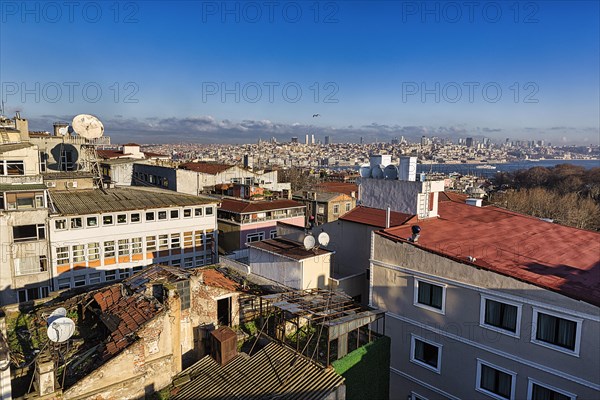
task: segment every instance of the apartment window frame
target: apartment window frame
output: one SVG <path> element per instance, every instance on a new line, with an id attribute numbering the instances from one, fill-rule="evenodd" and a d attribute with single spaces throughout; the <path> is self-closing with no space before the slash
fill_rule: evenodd
<path id="1" fill-rule="evenodd" d="M 214 213 L 214 208 L 211 206 L 209 206 L 205 208 L 205 215 L 208 216 L 213 215 Z"/>
<path id="2" fill-rule="evenodd" d="M 95 228 L 99 226 L 98 216 L 89 216 L 87 217 L 86 218 L 86 227 L 89 228 Z M 90 224 L 90 221 L 95 221 L 94 223 Z"/>
<path id="3" fill-rule="evenodd" d="M 109 281 L 113 281 L 117 279 L 117 271 L 113 269 L 112 270 L 108 270 L 104 271 L 104 280 L 108 282 Z"/>
<path id="4" fill-rule="evenodd" d="M 118 256 L 121 257 L 129 256 L 130 254 L 130 239 L 128 238 L 122 238 L 124 239 L 119 239 L 117 243 L 118 252 Z"/>
<path id="5" fill-rule="evenodd" d="M 156 251 L 157 247 L 157 239 L 156 235 L 152 235 L 154 236 L 146 236 L 146 252 L 152 252 Z"/>
<path id="6" fill-rule="evenodd" d="M 120 225 L 127 224 L 128 222 L 128 215 L 126 214 L 117 214 L 116 219 L 116 223 Z"/>
<path id="7" fill-rule="evenodd" d="M 130 215 L 129 222 L 133 224 L 137 223 L 141 223 L 141 215 L 138 211 L 138 213 L 131 213 Z"/>
<path id="8" fill-rule="evenodd" d="M 170 248 L 173 249 L 177 249 L 181 248 L 181 234 L 179 233 L 172 233 L 170 236 Z"/>
<path id="9" fill-rule="evenodd" d="M 36 241 L 45 240 L 46 237 L 45 224 L 29 224 L 25 225 L 16 225 L 12 227 L 13 243 L 18 243 L 31 242 Z M 27 229 L 33 229 L 34 233 L 34 236 L 19 236 L 17 237 L 16 233 L 15 228 L 18 230 L 24 227 L 30 227 Z"/>
<path id="10" fill-rule="evenodd" d="M 270 233 L 269 237 L 271 238 L 269 239 L 273 239 L 277 237 L 277 230 L 271 230 Z"/>
<path id="11" fill-rule="evenodd" d="M 87 248 L 87 257 L 88 261 L 95 261 L 100 259 L 100 242 L 91 242 L 93 243 L 88 243 Z"/>
<path id="12" fill-rule="evenodd" d="M 493 364 L 481 359 L 477 358 L 476 388 L 476 392 L 477 391 L 495 399 L 500 400 L 515 400 L 516 383 L 517 373 L 513 371 L 507 369 Z M 505 397 L 482 387 L 481 386 L 482 370 L 484 365 L 487 367 L 503 373 L 507 374 L 511 376 L 511 386 L 510 393 L 509 397 Z"/>
<path id="13" fill-rule="evenodd" d="M 533 310 L 531 336 L 531 343 L 535 344 L 567 354 L 574 356 L 579 357 L 580 351 L 582 329 L 583 319 L 566 315 L 561 313 L 533 306 Z M 574 349 L 570 349 L 566 347 L 539 339 L 537 337 L 539 314 L 543 314 L 575 323 L 576 330 L 575 337 Z"/>
<path id="14" fill-rule="evenodd" d="M 334 204 L 333 207 L 333 214 L 335 215 L 339 215 L 340 213 L 340 205 L 338 204 Z"/>
<path id="15" fill-rule="evenodd" d="M 86 275 L 77 275 L 73 277 L 73 286 L 75 287 L 79 287 L 86 286 L 87 284 L 87 279 Z"/>
<path id="16" fill-rule="evenodd" d="M 60 218 L 62 219 L 58 219 L 54 220 L 54 226 L 56 231 L 60 231 L 67 230 L 67 219 L 65 218 Z"/>
<path id="17" fill-rule="evenodd" d="M 130 268 L 119 268 L 118 271 L 118 279 L 123 279 L 127 278 L 131 276 L 132 272 Z"/>
<path id="18" fill-rule="evenodd" d="M 442 355 L 442 351 L 443 345 L 421 337 L 411 334 L 410 362 L 414 363 L 420 366 L 430 370 L 438 374 L 441 374 Z M 437 359 L 436 366 L 429 364 L 425 361 L 416 358 L 416 341 L 424 342 L 424 344 L 432 346 L 437 348 Z"/>
<path id="19" fill-rule="evenodd" d="M 168 219 L 168 215 L 166 210 L 161 210 L 157 212 L 157 220 L 166 220 Z"/>
<path id="20" fill-rule="evenodd" d="M 149 211 L 145 212 L 145 221 L 148 222 L 154 222 L 156 219 L 156 213 L 153 211 Z M 148 217 L 151 216 L 150 218 Z"/>
<path id="21" fill-rule="evenodd" d="M 192 216 L 192 209 L 190 208 L 184 208 L 183 211 L 183 218 L 191 218 Z"/>
<path id="22" fill-rule="evenodd" d="M 203 208 L 204 207 L 198 207 L 194 209 L 194 217 L 202 217 L 204 215 Z"/>
<path id="23" fill-rule="evenodd" d="M 418 277 L 414 277 L 414 290 L 413 305 L 427 310 L 435 312 L 440 314 L 445 315 L 445 310 L 447 289 L 447 285 L 445 284 L 422 278 Z M 428 304 L 419 302 L 419 289 L 422 283 L 434 286 L 440 287 L 442 290 L 441 308 L 436 307 Z"/>
<path id="24" fill-rule="evenodd" d="M 143 251 L 143 241 L 142 237 L 136 237 L 131 239 L 131 254 L 141 254 Z"/>
<path id="25" fill-rule="evenodd" d="M 101 272 L 93 272 L 88 275 L 88 281 L 90 285 L 101 283 Z"/>
<path id="26" fill-rule="evenodd" d="M 162 235 L 158 235 L 158 247 L 159 251 L 162 251 L 169 250 L 170 239 L 168 234 L 160 234 Z"/>
<path id="27" fill-rule="evenodd" d="M 104 241 L 103 244 L 103 257 L 106 258 L 113 258 L 116 256 L 115 245 L 115 241 L 113 240 L 111 241 Z M 107 250 L 110 249 L 112 250 Z"/>
<path id="28" fill-rule="evenodd" d="M 251 243 L 260 241 L 264 240 L 265 233 L 263 232 L 256 232 L 252 233 L 248 233 L 246 236 L 246 242 L 244 243 Z M 258 237 L 258 240 L 252 240 L 256 237 Z"/>
<path id="29" fill-rule="evenodd" d="M 510 336 L 516 338 L 520 338 L 521 323 L 522 315 L 522 304 L 520 303 L 499 298 L 482 294 L 481 296 L 480 309 L 480 327 L 487 329 Z M 486 308 L 488 300 L 507 305 L 512 306 L 517 308 L 516 323 L 515 332 L 498 326 L 492 325 L 486 322 Z"/>
<path id="30" fill-rule="evenodd" d="M 179 209 L 172 209 L 170 210 L 169 211 L 169 219 L 173 219 L 172 220 L 176 219 L 180 219 L 180 216 Z"/>
<path id="31" fill-rule="evenodd" d="M 65 265 L 70 264 L 70 247 L 68 246 L 59 246 L 61 247 L 56 247 L 56 261 L 57 265 Z"/>
<path id="32" fill-rule="evenodd" d="M 72 257 L 73 263 L 81 263 L 86 261 L 86 249 L 84 244 L 78 244 L 76 245 L 72 245 L 71 248 Z"/>
<path id="33" fill-rule="evenodd" d="M 70 225 L 69 223 L 70 229 L 74 230 L 83 229 L 84 227 L 84 222 L 82 217 L 72 217 L 74 218 L 70 218 Z"/>
<path id="34" fill-rule="evenodd" d="M 346 202 L 345 205 L 345 212 L 349 212 L 351 209 L 351 202 Z"/>
<path id="35" fill-rule="evenodd" d="M 562 389 L 557 388 L 532 378 L 528 378 L 527 395 L 527 400 L 534 400 L 533 393 L 534 385 L 547 389 L 569 398 L 569 400 L 577 400 L 577 395 Z"/>
<path id="36" fill-rule="evenodd" d="M 58 290 L 70 289 L 71 287 L 71 278 L 58 278 L 57 281 L 57 286 Z"/>
<path id="37" fill-rule="evenodd" d="M 0 168 L 1 175 L 8 176 L 25 176 L 25 160 L 2 160 L 0 162 L 1 170 Z M 13 173 L 16 171 L 18 173 Z"/>
<path id="38" fill-rule="evenodd" d="M 113 215 L 109 214 L 110 215 L 103 215 L 102 218 L 102 226 L 111 226 L 115 224 L 115 220 Z"/>

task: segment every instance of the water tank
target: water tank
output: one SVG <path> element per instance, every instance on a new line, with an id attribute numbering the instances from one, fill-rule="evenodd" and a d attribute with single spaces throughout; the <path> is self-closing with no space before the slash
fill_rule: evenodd
<path id="1" fill-rule="evenodd" d="M 399 170 L 398 180 L 409 181 L 416 181 L 417 161 L 417 157 L 410 157 L 405 156 L 400 157 Z"/>
<path id="2" fill-rule="evenodd" d="M 386 154 L 381 154 L 377 155 L 371 155 L 369 156 L 370 164 L 372 168 L 375 166 L 379 165 L 383 165 L 384 167 L 391 164 L 392 163 L 391 158 L 393 156 Z"/>
<path id="3" fill-rule="evenodd" d="M 360 176 L 363 178 L 369 178 L 371 175 L 371 168 L 369 164 L 365 164 L 361 166 L 359 170 Z"/>
<path id="4" fill-rule="evenodd" d="M 371 177 L 375 179 L 382 179 L 384 178 L 384 174 L 385 166 L 383 165 L 377 165 L 371 168 Z"/>
<path id="5" fill-rule="evenodd" d="M 391 180 L 395 180 L 398 179 L 398 168 L 394 165 L 389 165 L 385 167 L 384 171 L 384 175 L 385 179 Z"/>

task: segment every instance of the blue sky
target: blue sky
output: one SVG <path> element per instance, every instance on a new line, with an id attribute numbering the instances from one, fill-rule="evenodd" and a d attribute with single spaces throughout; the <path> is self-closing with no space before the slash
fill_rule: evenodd
<path id="1" fill-rule="evenodd" d="M 52 119 L 67 119 L 80 112 L 99 115 L 116 141 L 134 135 L 141 141 L 253 142 L 258 136 L 287 138 L 308 131 L 338 136 L 335 141 L 354 140 L 361 136 L 382 141 L 401 134 L 417 136 L 423 133 L 456 136 L 480 135 L 548 140 L 557 143 L 599 143 L 600 10 L 598 1 L 479 2 L 471 9 L 468 2 L 316 1 L 231 2 L 195 1 L 80 2 L 71 9 L 62 2 L 7 2 L 1 2 L 0 53 L 0 81 L 7 114 L 18 109 L 31 119 L 34 129 L 49 129 Z"/>

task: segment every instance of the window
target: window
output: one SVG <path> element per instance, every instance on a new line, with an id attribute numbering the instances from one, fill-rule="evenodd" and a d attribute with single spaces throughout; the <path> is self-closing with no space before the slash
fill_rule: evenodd
<path id="1" fill-rule="evenodd" d="M 131 275 L 131 271 L 129 269 L 125 268 L 122 268 L 118 270 L 119 275 L 119 279 L 123 279 L 128 277 Z"/>
<path id="2" fill-rule="evenodd" d="M 93 216 L 95 217 L 87 217 L 86 222 L 86 226 L 89 227 L 97 227 L 98 225 L 98 221 L 97 217 Z"/>
<path id="3" fill-rule="evenodd" d="M 179 210 L 175 209 L 176 210 L 170 210 L 170 218 L 173 219 L 178 219 L 179 217 Z"/>
<path id="4" fill-rule="evenodd" d="M 195 208 L 194 210 L 194 214 L 197 218 L 198 217 L 203 215 L 203 208 Z"/>
<path id="5" fill-rule="evenodd" d="M 195 266 L 197 267 L 205 265 L 205 258 L 202 256 L 200 256 L 195 258 Z"/>
<path id="6" fill-rule="evenodd" d="M 325 213 L 325 209 L 324 205 L 318 205 L 317 208 L 317 214 L 323 214 Z"/>
<path id="7" fill-rule="evenodd" d="M 70 262 L 69 252 L 69 248 L 66 246 L 62 247 L 57 247 L 56 252 L 57 264 L 60 265 L 69 264 Z"/>
<path id="8" fill-rule="evenodd" d="M 81 262 L 85 261 L 85 249 L 84 245 L 73 245 L 72 248 L 73 263 Z"/>
<path id="9" fill-rule="evenodd" d="M 118 241 L 118 255 L 121 256 L 128 256 L 129 254 L 129 239 L 121 239 L 119 240 Z"/>
<path id="10" fill-rule="evenodd" d="M 60 278 L 62 279 L 58 279 L 58 290 L 69 289 L 71 288 L 71 282 L 70 278 Z"/>
<path id="11" fill-rule="evenodd" d="M 339 214 L 339 204 L 337 204 L 333 206 L 333 214 Z"/>
<path id="12" fill-rule="evenodd" d="M 171 234 L 171 248 L 180 248 L 180 243 L 181 245 L 180 238 L 180 234 L 178 233 L 173 233 L 175 234 Z"/>
<path id="13" fill-rule="evenodd" d="M 49 288 L 47 286 L 38 287 L 34 288 L 19 290 L 18 293 L 18 301 L 19 303 L 38 299 L 48 297 L 49 292 Z"/>
<path id="14" fill-rule="evenodd" d="M 139 271 L 143 270 L 144 266 L 136 266 L 132 268 L 132 272 L 135 273 Z"/>
<path id="15" fill-rule="evenodd" d="M 38 208 L 44 208 L 44 196 L 41 194 L 36 194 L 35 197 L 35 207 Z"/>
<path id="16" fill-rule="evenodd" d="M 130 216 L 130 222 L 133 223 L 137 223 L 141 221 L 141 217 L 139 213 L 132 213 Z"/>
<path id="17" fill-rule="evenodd" d="M 528 385 L 528 395 L 527 400 L 576 400 L 576 395 L 553 387 L 542 383 L 537 381 L 530 378 Z"/>
<path id="18" fill-rule="evenodd" d="M 127 214 L 118 214 L 117 217 L 117 224 L 126 224 L 127 222 Z"/>
<path id="19" fill-rule="evenodd" d="M 89 277 L 89 284 L 96 284 L 101 282 L 101 273 L 99 272 L 95 272 L 97 273 L 93 273 L 89 274 L 88 279 Z"/>
<path id="20" fill-rule="evenodd" d="M 205 213 L 208 217 L 208 215 L 213 215 L 213 207 L 206 207 L 206 209 Z"/>
<path id="21" fill-rule="evenodd" d="M 154 221 L 155 219 L 155 213 L 153 212 L 146 212 L 145 217 L 147 222 L 148 221 Z"/>
<path id="22" fill-rule="evenodd" d="M 409 400 L 429 400 L 423 396 L 420 395 L 414 392 L 411 392 L 411 397 L 410 395 Z"/>
<path id="23" fill-rule="evenodd" d="M 88 244 L 88 250 L 87 248 L 88 254 L 88 260 L 91 261 L 98 260 L 100 257 L 100 243 L 96 242 L 94 242 Z"/>
<path id="24" fill-rule="evenodd" d="M 132 238 L 131 244 L 132 254 L 138 254 L 142 253 L 142 239 L 141 237 L 139 238 Z"/>
<path id="25" fill-rule="evenodd" d="M 176 288 L 180 297 L 181 305 L 181 310 L 185 310 L 190 308 L 190 284 L 189 280 L 184 280 L 186 281 L 182 281 L 176 282 Z"/>
<path id="26" fill-rule="evenodd" d="M 167 219 L 167 212 L 165 211 L 159 211 L 158 214 L 158 218 L 159 220 L 163 220 Z"/>
<path id="27" fill-rule="evenodd" d="M 203 243 L 203 231 L 195 231 L 194 236 L 195 247 L 198 248 L 202 247 Z"/>
<path id="28" fill-rule="evenodd" d="M 54 221 L 54 227 L 57 231 L 61 231 L 67 229 L 67 220 L 65 219 L 56 219 L 58 220 Z"/>
<path id="29" fill-rule="evenodd" d="M 73 229 L 79 229 L 83 227 L 83 219 L 80 217 L 76 217 L 78 218 L 71 218 L 70 223 L 70 228 Z"/>
<path id="30" fill-rule="evenodd" d="M 415 279 L 414 301 L 414 305 L 444 314 L 445 310 L 445 293 L 446 289 L 445 285 L 435 284 L 431 282 L 427 282 L 419 279 Z"/>
<path id="31" fill-rule="evenodd" d="M 194 264 L 194 260 L 193 257 L 189 257 L 184 259 L 184 268 L 192 268 Z"/>
<path id="32" fill-rule="evenodd" d="M 351 207 L 351 203 L 349 202 L 348 201 L 345 205 L 345 211 L 348 212 L 350 211 Z"/>
<path id="33" fill-rule="evenodd" d="M 104 244 L 104 258 L 111 258 L 115 256 L 115 242 L 113 241 L 105 241 Z"/>
<path id="34" fill-rule="evenodd" d="M 103 225 L 113 225 L 114 223 L 113 216 L 111 215 L 104 215 L 103 218 Z"/>
<path id="35" fill-rule="evenodd" d="M 86 284 L 86 276 L 84 275 L 74 276 L 74 286 L 77 287 L 85 286 Z"/>
<path id="36" fill-rule="evenodd" d="M 410 361 L 436 372 L 440 374 L 441 368 L 441 360 L 442 346 L 438 344 L 431 342 L 413 335 L 411 338 L 411 352 Z"/>
<path id="37" fill-rule="evenodd" d="M 477 375 L 476 390 L 496 399 L 514 399 L 514 395 L 516 380 L 516 373 L 487 363 L 478 359 L 477 362 Z"/>
<path id="38" fill-rule="evenodd" d="M 4 165 L 3 166 L 2 170 L 0 170 L 4 175 L 25 175 L 24 161 L 0 161 L 0 165 Z"/>
<path id="39" fill-rule="evenodd" d="M 480 323 L 481 326 L 489 329 L 508 334 L 519 338 L 521 311 L 521 305 L 516 303 L 508 302 L 504 300 L 500 301 L 482 296 L 481 300 Z"/>
<path id="40" fill-rule="evenodd" d="M 277 237 L 277 230 L 271 230 L 270 233 L 270 239 L 273 239 Z"/>
<path id="41" fill-rule="evenodd" d="M 147 252 L 151 252 L 156 250 L 156 236 L 147 236 L 146 239 L 146 250 Z"/>
<path id="42" fill-rule="evenodd" d="M 165 235 L 159 235 L 159 250 L 168 250 L 169 248 L 169 239 L 168 235 L 164 234 Z"/>
<path id="43" fill-rule="evenodd" d="M 543 312 L 534 308 L 532 336 L 532 342 L 571 354 L 579 355 L 579 350 L 581 325 L 582 319 L 568 318 L 561 315 L 545 311 Z"/>
<path id="44" fill-rule="evenodd" d="M 264 232 L 260 232 L 256 233 L 248 234 L 246 238 L 246 243 L 250 243 L 264 240 Z"/>
<path id="45" fill-rule="evenodd" d="M 44 255 L 40 256 L 39 257 L 39 270 L 40 272 L 44 272 L 48 270 L 48 260 L 46 256 Z"/>
<path id="46" fill-rule="evenodd" d="M 184 209 L 183 212 L 183 217 L 186 218 L 190 218 L 192 215 L 192 210 L 190 209 Z"/>
<path id="47" fill-rule="evenodd" d="M 187 249 L 192 248 L 193 246 L 193 232 L 191 231 L 187 232 L 184 232 L 183 235 L 183 247 Z"/>
<path id="48" fill-rule="evenodd" d="M 105 271 L 105 281 L 111 281 L 116 280 L 116 270 L 112 270 L 108 271 Z"/>
<path id="49" fill-rule="evenodd" d="M 34 224 L 32 225 L 13 226 L 13 239 L 15 243 L 29 241 L 33 241 L 45 239 L 45 225 L 41 224 Z"/>

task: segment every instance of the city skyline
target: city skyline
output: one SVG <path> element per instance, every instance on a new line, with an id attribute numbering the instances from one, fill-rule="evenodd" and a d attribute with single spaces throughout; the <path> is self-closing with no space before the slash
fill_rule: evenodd
<path id="1" fill-rule="evenodd" d="M 403 2 L 278 2 L 270 3 L 218 2 L 176 2 L 166 8 L 155 2 L 96 3 L 87 1 L 71 8 L 61 3 L 3 2 L 0 42 L 0 79 L 5 115 L 20 111 L 30 119 L 32 130 L 50 130 L 54 120 L 68 120 L 82 111 L 99 116 L 116 142 L 132 140 L 147 143 L 186 141 L 208 143 L 249 143 L 274 136 L 281 141 L 311 133 L 322 139 L 330 135 L 332 142 L 387 141 L 400 136 L 416 138 L 423 135 L 446 137 L 487 136 L 499 141 L 506 137 L 564 144 L 597 144 L 600 136 L 598 2 L 475 3 Z"/>

